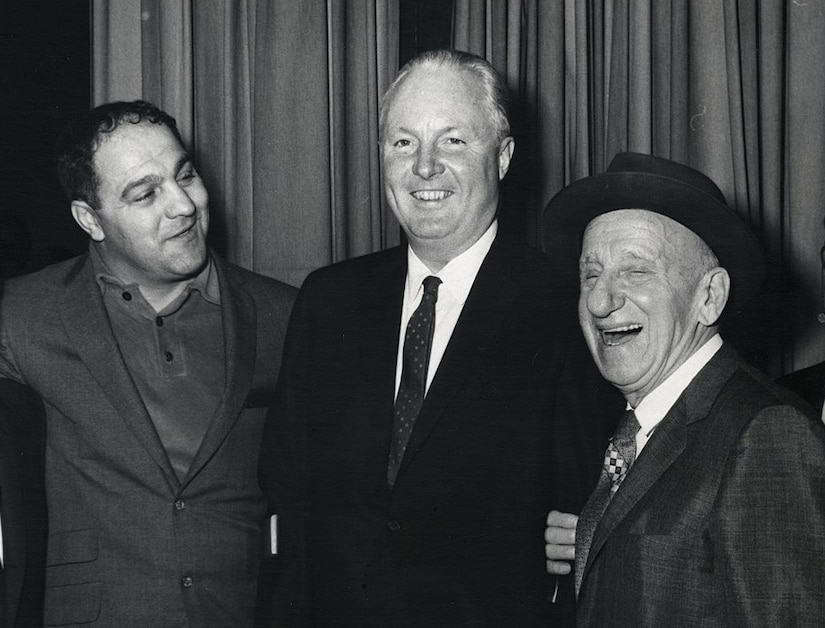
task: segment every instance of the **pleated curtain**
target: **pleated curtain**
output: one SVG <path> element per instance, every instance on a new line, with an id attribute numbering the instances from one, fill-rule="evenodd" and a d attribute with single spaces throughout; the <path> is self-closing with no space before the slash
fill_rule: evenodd
<path id="1" fill-rule="evenodd" d="M 617 151 L 630 150 L 673 159 L 702 170 L 720 186 L 728 201 L 760 234 L 772 267 L 765 290 L 753 308 L 725 332 L 773 376 L 825 360 L 825 327 L 821 249 L 825 236 L 825 78 L 820 61 L 825 57 L 825 5 L 821 2 L 765 0 L 455 0 L 453 28 L 455 47 L 487 57 L 506 78 L 516 98 L 517 156 L 512 167 L 517 183 L 508 198 L 507 217 L 533 244 L 538 244 L 542 208 L 559 189 L 578 178 L 603 171 Z"/>
<path id="2" fill-rule="evenodd" d="M 702 170 L 720 186 L 730 205 L 757 229 L 771 260 L 771 277 L 752 315 L 725 333 L 740 338 L 759 364 L 775 376 L 825 359 L 825 335 L 821 249 L 825 235 L 825 85 L 821 61 L 825 56 L 825 7 L 823 3 L 776 0 L 454 0 L 453 46 L 485 56 L 505 77 L 514 95 L 515 158 L 505 183 L 501 219 L 503 236 L 538 246 L 543 206 L 565 184 L 605 169 L 616 151 L 631 150 L 672 158 Z M 232 261 L 297 285 L 314 268 L 398 243 L 399 229 L 383 201 L 377 147 L 377 106 L 398 65 L 398 0 L 92 0 L 94 102 L 140 97 L 152 100 L 177 117 L 210 189 L 214 243 Z"/>
<path id="3" fill-rule="evenodd" d="M 399 241 L 399 228 L 383 202 L 378 161 L 377 126 L 379 98 L 398 68 L 397 3 L 390 0 L 328 1 L 310 0 L 92 0 L 94 104 L 120 99 L 146 98 L 175 116 L 210 192 L 211 241 L 230 261 L 299 286 L 308 272 L 323 265 L 390 246 Z"/>

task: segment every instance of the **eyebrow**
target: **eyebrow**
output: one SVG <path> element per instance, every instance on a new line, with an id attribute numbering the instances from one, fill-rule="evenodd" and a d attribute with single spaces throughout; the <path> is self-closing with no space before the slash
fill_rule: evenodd
<path id="1" fill-rule="evenodd" d="M 439 136 L 452 133 L 459 132 L 463 129 L 454 125 L 446 127 L 442 127 L 436 130 L 436 135 Z M 394 132 L 412 135 L 418 134 L 413 130 L 406 127 L 397 127 L 391 130 Z"/>
<path id="2" fill-rule="evenodd" d="M 154 184 L 161 181 L 162 177 L 156 174 L 150 174 L 128 183 L 123 189 L 120 196 L 125 200 L 129 193 L 134 189 L 147 184 Z M 191 163 L 191 156 L 185 152 L 176 160 L 174 167 L 174 172 L 177 174 L 186 163 Z"/>
<path id="3" fill-rule="evenodd" d="M 622 251 L 615 261 L 615 263 L 620 263 L 630 261 L 638 262 L 655 263 L 656 261 L 655 256 L 643 253 L 643 251 L 626 249 L 627 250 Z M 579 267 L 580 269 L 588 265 L 597 265 L 601 266 L 602 264 L 597 255 L 591 254 L 579 259 Z"/>
<path id="4" fill-rule="evenodd" d="M 619 259 L 622 260 L 635 260 L 640 261 L 653 262 L 656 260 L 656 256 L 642 250 L 625 250 L 622 254 Z"/>

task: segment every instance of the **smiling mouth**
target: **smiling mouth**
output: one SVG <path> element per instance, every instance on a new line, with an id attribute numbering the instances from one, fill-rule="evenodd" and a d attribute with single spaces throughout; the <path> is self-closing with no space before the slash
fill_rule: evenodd
<path id="1" fill-rule="evenodd" d="M 188 235 L 194 228 L 196 224 L 197 223 L 193 223 L 193 224 L 189 226 L 185 229 L 177 233 L 169 238 L 172 239 L 179 238 Z"/>
<path id="2" fill-rule="evenodd" d="M 416 200 L 423 201 L 440 201 L 452 196 L 453 192 L 445 190 L 418 190 L 410 193 Z"/>
<path id="3" fill-rule="evenodd" d="M 620 345 L 630 340 L 639 334 L 644 327 L 639 324 L 631 324 L 625 326 L 609 329 L 600 330 L 603 343 L 609 346 L 615 346 Z"/>

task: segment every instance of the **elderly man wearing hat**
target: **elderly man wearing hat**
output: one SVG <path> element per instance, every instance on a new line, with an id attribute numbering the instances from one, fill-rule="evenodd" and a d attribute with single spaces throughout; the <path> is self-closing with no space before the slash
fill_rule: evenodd
<path id="1" fill-rule="evenodd" d="M 825 615 L 825 430 L 800 401 L 743 361 L 718 333 L 723 311 L 741 308 L 760 286 L 764 267 L 757 238 L 726 204 L 720 190 L 703 174 L 669 160 L 625 152 L 615 157 L 607 172 L 577 181 L 560 192 L 548 205 L 544 220 L 546 249 L 563 271 L 578 272 L 580 284 L 579 319 L 587 344 L 602 375 L 624 394 L 628 407 L 607 447 L 600 481 L 580 516 L 551 512 L 546 537 L 549 572 L 564 573 L 575 541 L 575 578 L 579 626 L 821 626 Z"/>

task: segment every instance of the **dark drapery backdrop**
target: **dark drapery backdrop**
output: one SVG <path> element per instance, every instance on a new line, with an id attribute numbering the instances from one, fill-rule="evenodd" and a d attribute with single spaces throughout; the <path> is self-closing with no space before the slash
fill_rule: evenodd
<path id="1" fill-rule="evenodd" d="M 825 359 L 825 327 L 816 317 L 823 310 L 822 275 L 819 251 L 823 241 L 823 195 L 825 182 L 825 86 L 817 61 L 825 52 L 825 7 L 822 3 L 720 0 L 455 0 L 454 46 L 486 56 L 506 78 L 517 103 L 517 149 L 508 184 L 508 201 L 516 206 L 509 216 L 528 240 L 536 243 L 542 209 L 554 193 L 571 181 L 604 170 L 615 153 L 626 150 L 655 154 L 689 164 L 706 173 L 720 186 L 728 201 L 759 233 L 772 262 L 769 284 L 750 315 L 733 320 L 725 333 L 774 376 Z"/>
<path id="2" fill-rule="evenodd" d="M 66 122 L 79 112 L 88 109 L 90 93 L 90 36 L 88 0 L 28 0 L 24 2 L 4 2 L 0 24 L 0 147 L 0 180 L 2 187 L 0 198 L 0 277 L 13 276 L 70 256 L 85 247 L 85 237 L 75 225 L 54 174 L 53 151 L 56 135 Z"/>
<path id="3" fill-rule="evenodd" d="M 400 64 L 421 49 L 450 45 L 486 56 L 504 74 L 514 94 L 516 155 L 505 185 L 502 234 L 537 244 L 542 207 L 562 185 L 603 169 L 618 149 L 650 152 L 698 166 L 719 184 L 731 204 L 758 229 L 773 262 L 772 283 L 755 310 L 759 321 L 737 326 L 771 374 L 794 370 L 825 358 L 825 325 L 816 321 L 823 307 L 822 241 L 825 176 L 825 89 L 820 62 L 825 56 L 825 7 L 820 3 L 789 3 L 782 0 L 413 0 L 298 0 L 274 3 L 261 0 L 69 0 L 12 2 L 1 24 L 3 108 L 3 216 L 19 215 L 35 235 L 35 262 L 66 255 L 84 244 L 60 196 L 46 155 L 66 113 L 115 98 L 149 98 L 175 114 L 194 150 L 211 190 L 216 242 L 233 261 L 298 285 L 312 268 L 398 243 L 400 230 L 384 205 L 377 147 L 377 110 L 380 95 Z M 91 98 L 88 70 L 74 76 L 59 63 L 88 53 L 91 29 Z M 67 88 L 86 96 L 65 99 Z M 17 228 L 9 218 L 5 234 Z"/>

